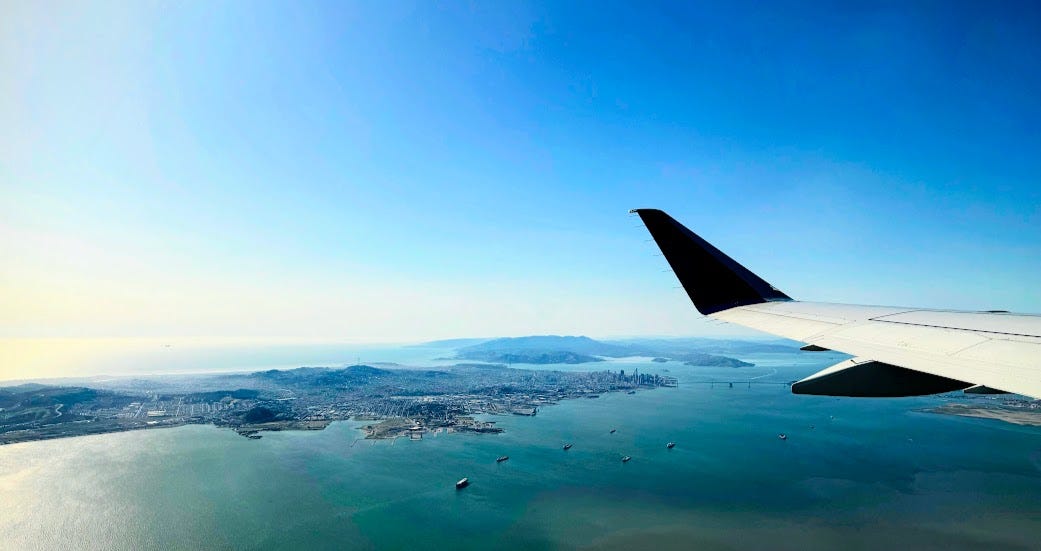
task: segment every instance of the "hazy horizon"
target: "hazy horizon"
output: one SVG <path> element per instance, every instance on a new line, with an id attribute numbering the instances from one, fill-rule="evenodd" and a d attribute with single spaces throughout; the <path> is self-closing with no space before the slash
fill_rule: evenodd
<path id="1" fill-rule="evenodd" d="M 830 6 L 610 4 L 591 11 L 560 3 L 161 4 L 153 2 L 63 5 L 13 1 L 0 22 L 0 260 L 0 336 L 337 335 L 379 341 L 445 338 L 457 335 L 700 333 L 705 327 L 630 208 L 660 207 L 795 299 L 914 307 L 1041 312 L 1041 231 L 1041 109 L 1037 104 L 1038 12 L 967 3 L 957 9 Z"/>
<path id="2" fill-rule="evenodd" d="M 421 341 L 379 342 L 313 338 L 157 338 L 149 337 L 127 338 L 76 338 L 46 337 L 13 339 L 0 337 L 0 384 L 62 379 L 76 379 L 96 377 L 127 377 L 184 374 L 210 374 L 220 372 L 286 369 L 308 366 L 332 367 L 354 363 L 396 363 L 404 357 L 413 365 L 433 365 L 435 357 L 401 356 L 399 350 L 418 350 L 424 347 L 441 350 L 455 349 L 443 341 L 466 340 L 490 340 L 507 337 L 532 336 L 551 336 L 544 334 L 485 337 L 462 337 Z M 589 337 L 602 341 L 620 341 L 650 339 L 682 340 L 687 339 L 726 339 L 756 341 L 785 341 L 777 337 L 749 332 L 749 336 L 733 335 L 664 335 Z M 315 363 L 310 360 L 323 358 L 325 363 Z"/>

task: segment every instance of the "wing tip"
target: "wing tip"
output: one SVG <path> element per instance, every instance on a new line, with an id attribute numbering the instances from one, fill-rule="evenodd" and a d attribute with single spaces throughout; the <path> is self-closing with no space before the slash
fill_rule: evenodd
<path id="1" fill-rule="evenodd" d="M 705 315 L 743 305 L 774 301 L 788 301 L 792 299 L 738 263 L 660 209 L 638 208 L 629 211 L 639 215 L 698 311 Z"/>

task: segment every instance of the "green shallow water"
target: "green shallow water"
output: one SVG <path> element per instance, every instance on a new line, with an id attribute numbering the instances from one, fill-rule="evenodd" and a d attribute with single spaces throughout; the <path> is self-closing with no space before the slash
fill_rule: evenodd
<path id="1" fill-rule="evenodd" d="M 750 356 L 759 366 L 741 370 L 664 366 L 681 381 L 680 387 L 567 401 L 542 409 L 536 417 L 502 416 L 493 418 L 507 431 L 498 435 L 439 434 L 420 441 L 363 441 L 353 422 L 335 423 L 324 431 L 269 433 L 254 441 L 211 426 L 193 426 L 0 446 L 0 548 L 234 549 L 300 548 L 313 549 L 556 549 L 561 548 L 770 549 L 910 547 L 920 549 L 1036 548 L 1041 537 L 1041 430 L 991 421 L 918 413 L 916 409 L 949 400 L 935 397 L 891 400 L 862 400 L 793 396 L 781 385 L 704 385 L 698 381 L 766 375 L 757 381 L 789 381 L 835 361 L 835 356 L 803 354 Z M 660 372 L 661 365 L 613 361 L 592 367 Z M 457 492 L 453 483 L 466 475 L 473 484 Z M 511 460 L 496 464 L 495 457 L 507 454 Z"/>

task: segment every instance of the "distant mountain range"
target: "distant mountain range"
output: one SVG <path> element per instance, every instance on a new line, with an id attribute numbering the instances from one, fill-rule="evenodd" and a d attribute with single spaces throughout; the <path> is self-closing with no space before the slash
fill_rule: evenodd
<path id="1" fill-rule="evenodd" d="M 572 364 L 603 361 L 601 357 L 622 357 L 635 355 L 630 347 L 602 342 L 583 336 L 529 336 L 512 338 L 500 338 L 462 347 L 457 349 L 457 358 L 462 359 L 501 363 L 521 363 L 542 364 L 561 363 Z"/>
<path id="2" fill-rule="evenodd" d="M 545 335 L 485 340 L 456 348 L 456 359 L 501 363 L 554 364 L 558 363 L 571 364 L 602 361 L 606 358 L 616 358 L 636 356 L 656 357 L 661 361 L 674 360 L 693 365 L 740 367 L 754 365 L 738 359 L 713 353 L 730 353 L 793 352 L 797 347 L 774 342 L 736 341 L 713 339 L 634 339 L 630 341 L 600 341 L 584 336 L 567 336 Z"/>
<path id="3" fill-rule="evenodd" d="M 460 338 L 429 341 L 412 345 L 407 345 L 411 348 L 423 347 L 440 348 L 458 348 L 478 344 L 492 340 L 492 338 L 487 337 L 483 338 Z"/>
<path id="4" fill-rule="evenodd" d="M 540 350 L 524 351 L 475 350 L 458 353 L 457 359 L 479 361 L 502 364 L 511 364 L 515 363 L 526 364 L 575 364 L 604 361 L 603 358 L 564 350 L 558 350 L 544 351 Z"/>
<path id="5" fill-rule="evenodd" d="M 679 354 L 694 351 L 712 354 L 780 353 L 791 353 L 797 351 L 800 345 L 792 341 L 776 340 L 744 340 L 689 337 L 691 338 L 637 338 L 613 341 L 608 341 L 617 344 L 625 344 L 649 353 L 644 355 L 659 355 Z"/>

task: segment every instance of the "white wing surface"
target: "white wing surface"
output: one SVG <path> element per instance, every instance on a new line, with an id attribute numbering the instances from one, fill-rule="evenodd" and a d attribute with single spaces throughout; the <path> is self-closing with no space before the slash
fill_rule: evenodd
<path id="1" fill-rule="evenodd" d="M 1010 392 L 1041 399 L 1041 316 L 1012 314 L 1005 312 L 966 312 L 805 302 L 792 300 L 658 209 L 636 209 L 696 307 L 707 316 L 810 344 L 809 349 L 829 349 L 851 354 L 853 358 L 793 384 L 794 393 L 848 396 L 912 396 L 964 389 L 968 392 Z"/>

